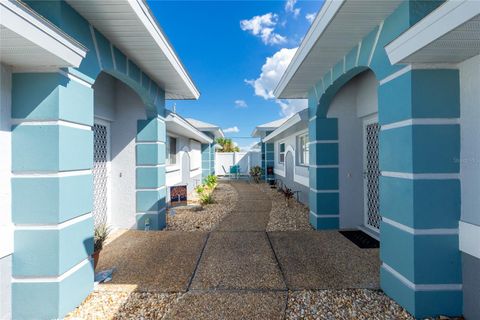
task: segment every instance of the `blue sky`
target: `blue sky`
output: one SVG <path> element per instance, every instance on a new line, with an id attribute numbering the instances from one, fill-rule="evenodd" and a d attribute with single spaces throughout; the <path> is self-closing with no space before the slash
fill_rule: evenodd
<path id="1" fill-rule="evenodd" d="M 235 128 L 227 134 L 244 149 L 256 140 L 239 138 L 249 136 L 256 125 L 268 122 L 290 114 L 306 106 L 306 101 L 277 101 L 272 97 L 271 92 L 284 70 L 309 27 L 311 20 L 321 7 L 323 1 L 177 1 L 149 0 L 149 5 L 201 93 L 200 99 L 196 101 L 167 101 L 167 108 L 171 109 L 174 103 L 179 114 L 185 117 L 191 117 L 218 125 L 224 129 Z"/>

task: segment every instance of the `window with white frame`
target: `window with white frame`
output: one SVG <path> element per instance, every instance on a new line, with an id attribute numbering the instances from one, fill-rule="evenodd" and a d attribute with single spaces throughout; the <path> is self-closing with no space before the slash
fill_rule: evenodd
<path id="1" fill-rule="evenodd" d="M 177 146 L 177 139 L 174 137 L 170 137 L 170 135 L 167 139 L 166 149 L 167 153 L 167 157 L 166 162 L 167 164 L 172 165 L 176 164 Z"/>
<path id="2" fill-rule="evenodd" d="M 297 138 L 298 161 L 297 162 L 301 165 L 308 165 L 309 163 L 309 152 L 308 135 L 306 132 L 305 134 L 299 135 Z"/>
<path id="3" fill-rule="evenodd" d="M 283 164 L 285 159 L 285 143 L 280 143 L 279 146 L 279 163 Z"/>

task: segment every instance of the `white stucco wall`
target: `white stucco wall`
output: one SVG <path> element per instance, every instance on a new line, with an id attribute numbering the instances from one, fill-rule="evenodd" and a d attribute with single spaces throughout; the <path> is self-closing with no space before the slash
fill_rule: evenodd
<path id="1" fill-rule="evenodd" d="M 113 121 L 115 120 L 115 95 L 114 91 L 117 80 L 111 76 L 105 73 L 101 73 L 97 79 L 94 85 L 95 116 L 106 120 Z"/>
<path id="2" fill-rule="evenodd" d="M 274 140 L 274 173 L 282 177 L 287 177 L 285 162 L 283 164 L 279 163 L 279 146 L 281 143 L 285 143 L 285 152 L 289 151 L 292 153 L 295 165 L 294 170 L 293 176 L 295 182 L 305 186 L 309 188 L 309 171 L 308 166 L 300 165 L 298 164 L 297 147 L 297 136 L 308 133 L 308 129 L 302 129 L 287 136 Z"/>
<path id="3" fill-rule="evenodd" d="M 0 233 L 1 237 L 0 246 L 0 319 L 9 319 L 11 316 L 11 254 L 13 250 L 13 229 L 11 221 L 11 70 L 6 66 L 0 63 L 0 161 Z"/>
<path id="4" fill-rule="evenodd" d="M 167 136 L 175 137 L 177 139 L 176 154 L 176 164 L 172 165 L 167 165 L 166 170 L 167 202 L 170 198 L 170 191 L 169 187 L 179 185 L 187 184 L 188 192 L 192 192 L 193 188 L 197 185 L 201 183 L 201 143 L 190 138 L 169 132 L 167 127 Z"/>
<path id="5" fill-rule="evenodd" d="M 460 76 L 460 96 L 461 110 L 460 114 L 461 138 L 460 170 L 461 188 L 461 215 L 459 240 L 462 253 L 462 268 L 464 304 L 464 316 L 468 319 L 478 319 L 480 315 L 480 298 L 479 294 L 480 282 L 480 196 L 480 81 L 480 54 L 459 64 Z"/>
<path id="6" fill-rule="evenodd" d="M 480 55 L 459 64 L 460 72 L 461 124 L 461 150 L 460 169 L 462 200 L 461 204 L 462 220 L 468 222 L 480 225 L 480 214 L 479 210 L 480 206 L 480 105 Z"/>
<path id="7" fill-rule="evenodd" d="M 104 119 L 110 120 L 110 181 L 109 185 L 110 189 L 110 206 L 109 210 L 110 214 L 110 218 L 109 222 L 113 227 L 124 228 L 135 228 L 136 224 L 135 213 L 136 215 L 136 201 L 135 197 L 136 193 L 136 169 L 135 140 L 137 132 L 137 120 L 142 119 L 146 119 L 146 112 L 143 103 L 136 93 L 125 84 L 107 75 L 101 75 L 97 80 L 95 84 L 95 116 Z"/>
<path id="8" fill-rule="evenodd" d="M 340 228 L 355 228 L 363 224 L 364 216 L 363 142 L 363 120 L 371 116 L 377 112 L 378 108 L 377 90 L 378 82 L 372 72 L 366 72 L 354 78 L 339 91 L 333 100 L 326 117 L 333 118 L 338 118 L 339 142 L 339 170 Z"/>

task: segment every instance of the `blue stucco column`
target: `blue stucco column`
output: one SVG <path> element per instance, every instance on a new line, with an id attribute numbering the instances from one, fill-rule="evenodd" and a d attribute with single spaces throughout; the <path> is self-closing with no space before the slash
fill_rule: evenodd
<path id="1" fill-rule="evenodd" d="M 413 69 L 379 86 L 379 120 L 381 124 L 380 141 L 380 209 L 382 220 L 380 231 L 381 243 L 381 286 L 387 295 L 393 298 L 415 316 L 420 318 L 441 315 L 457 316 L 462 314 L 462 282 L 460 253 L 458 243 L 458 223 L 460 216 L 460 183 L 459 179 L 460 131 L 458 120 L 460 112 L 459 83 L 458 70 L 417 70 Z"/>
<path id="2" fill-rule="evenodd" d="M 146 120 L 139 120 L 137 124 L 136 153 L 137 168 L 136 169 L 136 212 L 137 228 L 140 230 L 160 230 L 166 227 L 166 191 L 165 178 L 166 128 L 164 119 L 160 115 Z"/>
<path id="3" fill-rule="evenodd" d="M 93 267 L 89 260 L 93 247 L 93 220 L 92 216 L 93 190 L 92 166 L 93 162 L 93 135 L 91 128 L 93 121 L 93 91 L 90 84 L 63 73 L 20 73 L 12 76 L 12 216 L 15 227 L 12 279 L 12 310 L 14 319 L 44 319 L 61 318 L 83 301 L 93 288 Z"/>
<path id="4" fill-rule="evenodd" d="M 272 143 L 265 143 L 261 142 L 261 166 L 263 171 L 262 176 L 262 180 L 274 179 L 274 174 L 268 175 L 268 167 L 274 168 L 274 144 Z M 271 131 L 270 131 L 265 134 L 267 135 L 271 133 Z"/>
<path id="5" fill-rule="evenodd" d="M 309 208 L 310 206 L 309 220 L 312 226 L 316 229 L 338 229 L 339 225 L 339 198 L 338 175 L 338 119 L 334 118 L 328 118 L 312 117 L 309 123 L 309 182 L 310 186 L 309 197 Z"/>

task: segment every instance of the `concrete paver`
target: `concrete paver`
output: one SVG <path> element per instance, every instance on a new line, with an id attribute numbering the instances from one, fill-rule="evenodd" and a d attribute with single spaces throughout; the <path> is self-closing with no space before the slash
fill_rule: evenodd
<path id="1" fill-rule="evenodd" d="M 126 287 L 140 291 L 169 292 L 177 292 L 186 291 L 192 275 L 196 266 L 208 233 L 198 232 L 178 232 L 174 231 L 164 232 L 150 232 L 129 230 L 111 242 L 102 250 L 97 270 L 104 270 L 113 267 L 117 268 L 113 280 L 99 287 L 105 290 L 122 290 Z"/>
<path id="2" fill-rule="evenodd" d="M 304 231 L 294 232 L 270 232 L 269 236 L 283 272 L 289 289 L 316 289 L 379 288 L 380 259 L 379 261 L 379 249 L 360 249 L 337 231 Z"/>
<path id="3" fill-rule="evenodd" d="M 269 243 L 265 232 L 212 232 L 209 239 L 191 286 L 192 289 L 263 289 L 282 290 L 286 289 L 282 276 Z"/>

